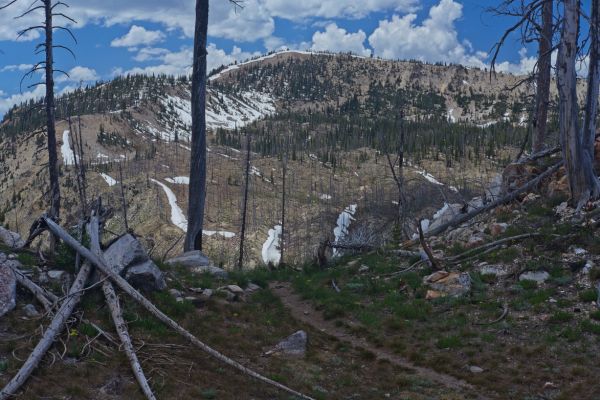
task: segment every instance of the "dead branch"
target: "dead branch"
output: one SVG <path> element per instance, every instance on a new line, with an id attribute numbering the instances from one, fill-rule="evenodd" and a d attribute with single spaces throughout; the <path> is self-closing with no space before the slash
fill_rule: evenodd
<path id="1" fill-rule="evenodd" d="M 0 400 L 5 400 L 13 396 L 25 382 L 40 362 L 46 352 L 52 345 L 58 335 L 62 330 L 66 321 L 70 316 L 83 294 L 82 290 L 90 274 L 92 267 L 90 263 L 86 262 L 80 270 L 69 292 L 71 295 L 62 304 L 41 339 L 18 372 L 6 386 L 0 392 Z"/>
<path id="2" fill-rule="evenodd" d="M 482 326 L 487 325 L 492 325 L 501 321 L 508 315 L 509 309 L 508 305 L 509 304 L 505 303 L 503 305 L 503 311 L 501 315 L 496 319 L 490 322 L 484 322 L 482 323 L 474 322 L 474 325 L 478 325 Z"/>
<path id="3" fill-rule="evenodd" d="M 541 235 L 538 233 L 529 233 L 510 237 L 491 242 L 475 248 L 469 250 L 465 252 L 458 255 L 446 258 L 445 260 L 451 262 L 458 262 L 465 257 L 469 257 L 478 253 L 482 251 L 498 247 L 506 243 L 529 238 Z"/>
<path id="4" fill-rule="evenodd" d="M 422 227 L 422 220 L 419 220 L 418 224 L 419 238 L 420 243 L 423 249 L 426 254 L 429 261 L 431 265 L 434 269 L 438 270 L 442 269 L 440 266 L 438 261 L 436 260 L 430 247 L 426 241 L 424 235 Z"/>
<path id="5" fill-rule="evenodd" d="M 430 230 L 423 236 L 428 237 L 438 235 L 450 228 L 456 227 L 466 222 L 483 213 L 491 210 L 503 204 L 509 203 L 515 200 L 522 194 L 534 188 L 547 178 L 557 171 L 563 165 L 563 161 L 561 160 L 541 174 L 524 185 L 520 188 L 505 196 L 483 207 L 471 211 L 465 214 L 460 215 L 432 230 Z M 417 240 L 413 239 L 402 244 L 401 248 L 411 247 L 417 243 Z"/>
<path id="6" fill-rule="evenodd" d="M 58 301 L 58 297 L 52 293 L 41 287 L 36 284 L 32 281 L 21 271 L 14 267 L 10 266 L 19 284 L 31 292 L 44 308 L 46 312 L 51 311 L 53 307 Z"/>
<path id="7" fill-rule="evenodd" d="M 284 385 L 266 377 L 246 367 L 234 360 L 217 351 L 200 340 L 168 316 L 161 311 L 151 302 L 129 284 L 126 280 L 116 273 L 100 258 L 79 243 L 51 219 L 44 215 L 43 219 L 47 225 L 48 229 L 63 240 L 66 244 L 90 262 L 111 279 L 117 286 L 131 297 L 148 311 L 162 322 L 191 342 L 194 345 L 218 360 L 258 380 L 306 400 L 314 400 L 310 397 L 302 394 Z"/>
<path id="8" fill-rule="evenodd" d="M 127 326 L 124 320 L 118 298 L 111 282 L 106 279 L 102 286 L 103 292 L 113 320 L 118 335 L 123 345 L 123 348 L 130 362 L 133 373 L 141 388 L 144 394 L 148 400 L 157 400 L 149 385 L 137 356 L 133 347 L 131 339 L 128 332 Z M 88 233 L 90 237 L 91 247 L 92 251 L 100 258 L 104 260 L 102 251 L 100 247 L 99 232 L 99 222 L 97 216 L 92 216 L 88 228 Z"/>

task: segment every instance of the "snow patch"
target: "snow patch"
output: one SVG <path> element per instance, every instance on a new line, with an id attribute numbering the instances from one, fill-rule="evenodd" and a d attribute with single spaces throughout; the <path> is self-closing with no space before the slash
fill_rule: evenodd
<path id="1" fill-rule="evenodd" d="M 105 180 L 107 184 L 111 187 L 117 184 L 119 182 L 115 180 L 115 179 L 104 173 L 100 173 L 101 177 Z"/>
<path id="2" fill-rule="evenodd" d="M 63 133 L 63 143 L 61 146 L 61 151 L 64 165 L 67 166 L 71 165 L 75 165 L 76 157 L 70 145 L 70 137 L 69 139 L 70 131 L 66 129 Z"/>
<path id="3" fill-rule="evenodd" d="M 282 225 L 277 225 L 273 229 L 268 230 L 268 236 L 267 240 L 263 243 L 262 250 L 262 254 L 263 262 L 268 265 L 269 264 L 278 265 L 281 259 L 280 239 L 282 232 Z"/>
<path id="4" fill-rule="evenodd" d="M 337 225 L 334 229 L 334 236 L 335 238 L 334 243 L 336 244 L 341 242 L 348 234 L 348 230 L 352 221 L 355 220 L 354 216 L 357 210 L 357 204 L 348 207 L 339 215 L 337 221 Z M 339 251 L 337 249 L 333 249 L 333 255 L 334 257 L 339 255 Z"/>
<path id="5" fill-rule="evenodd" d="M 170 183 L 175 184 L 180 184 L 189 185 L 190 181 L 190 178 L 186 176 L 179 176 L 181 177 L 166 178 L 165 180 Z"/>
<path id="6" fill-rule="evenodd" d="M 332 198 L 332 196 L 328 194 L 320 194 L 319 197 L 321 200 L 331 200 Z"/>

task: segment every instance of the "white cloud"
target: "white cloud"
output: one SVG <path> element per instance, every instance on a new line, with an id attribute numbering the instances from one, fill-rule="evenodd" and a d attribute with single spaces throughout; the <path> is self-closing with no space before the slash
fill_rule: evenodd
<path id="1" fill-rule="evenodd" d="M 483 52 L 473 52 L 469 41 L 459 41 L 456 29 L 455 22 L 462 17 L 462 5 L 452 0 L 441 0 L 439 4 L 432 7 L 429 12 L 429 16 L 419 25 L 415 23 L 417 15 L 412 13 L 401 17 L 397 15 L 392 16 L 391 20 L 382 20 L 377 28 L 369 38 L 369 42 L 375 51 L 375 55 L 391 59 L 417 59 L 422 61 L 433 62 L 437 61 L 459 63 L 465 65 L 483 67 L 487 54 Z"/>
<path id="2" fill-rule="evenodd" d="M 315 32 L 313 36 L 313 41 L 312 50 L 322 51 L 326 50 L 340 52 L 351 52 L 358 55 L 369 56 L 371 55 L 371 51 L 363 46 L 367 36 L 365 32 L 361 30 L 355 33 L 349 33 L 344 29 L 338 27 L 335 23 L 331 23 L 326 28 L 324 32 Z"/>
<path id="3" fill-rule="evenodd" d="M 159 57 L 169 53 L 169 50 L 162 48 L 153 48 L 150 47 L 146 48 L 142 48 L 138 53 L 133 59 L 139 62 L 143 62 L 159 58 Z"/>
<path id="4" fill-rule="evenodd" d="M 64 74 L 59 75 L 56 79 L 57 82 L 85 82 L 96 81 L 101 79 L 95 70 L 87 67 L 80 66 L 76 66 L 69 70 L 68 73 L 69 76 L 65 76 Z"/>
<path id="5" fill-rule="evenodd" d="M 4 115 L 13 105 L 22 103 L 31 99 L 39 99 L 45 96 L 45 87 L 42 85 L 36 86 L 34 90 L 7 96 L 6 97 L 4 93 L 0 93 L 0 115 Z"/>
<path id="6" fill-rule="evenodd" d="M 537 61 L 537 57 L 527 55 L 527 48 L 522 48 L 519 52 L 520 60 L 518 64 L 511 63 L 507 61 L 499 63 L 495 66 L 496 71 L 501 72 L 510 73 L 518 75 L 526 75 L 532 73 L 536 65 Z"/>
<path id="7" fill-rule="evenodd" d="M 419 2 L 416 0 L 306 0 L 300 1 L 278 0 L 263 0 L 265 7 L 275 16 L 291 20 L 298 20 L 315 17 L 326 18 L 362 18 L 373 12 L 388 10 L 399 12 L 415 11 Z"/>
<path id="8" fill-rule="evenodd" d="M 155 31 L 147 30 L 141 26 L 133 25 L 130 29 L 128 33 L 123 36 L 119 38 L 114 39 L 111 43 L 111 47 L 134 47 L 140 45 L 151 45 L 163 41 L 165 37 L 164 33 L 160 31 Z"/>
<path id="9" fill-rule="evenodd" d="M 17 65 L 7 65 L 0 69 L 0 72 L 13 72 L 17 71 L 24 72 L 28 71 L 34 66 L 30 64 L 19 64 Z"/>

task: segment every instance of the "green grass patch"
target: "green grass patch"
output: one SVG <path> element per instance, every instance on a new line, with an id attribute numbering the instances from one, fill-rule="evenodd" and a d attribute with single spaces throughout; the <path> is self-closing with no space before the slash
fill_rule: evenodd
<path id="1" fill-rule="evenodd" d="M 461 337 L 456 335 L 450 335 L 452 336 L 443 337 L 437 340 L 436 345 L 437 348 L 442 349 L 454 349 L 458 348 L 463 347 L 463 343 Z"/>

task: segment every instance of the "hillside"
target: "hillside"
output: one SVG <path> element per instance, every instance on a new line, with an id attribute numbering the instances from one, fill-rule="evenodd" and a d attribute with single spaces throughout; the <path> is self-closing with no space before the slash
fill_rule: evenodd
<path id="1" fill-rule="evenodd" d="M 408 181 L 414 188 L 410 207 L 415 216 L 440 207 L 444 201 L 480 194 L 522 143 L 525 132 L 524 108 L 527 103 L 526 87 L 507 92 L 521 78 L 501 73 L 491 80 L 487 72 L 463 67 L 377 60 L 341 55 L 282 52 L 223 69 L 210 77 L 207 117 L 209 132 L 209 179 L 206 223 L 207 253 L 220 264 L 229 267 L 236 258 L 234 250 L 240 223 L 239 204 L 243 181 L 243 130 L 253 135 L 253 153 L 249 225 L 248 266 L 264 264 L 272 236 L 281 218 L 281 152 L 289 152 L 288 225 L 286 239 L 291 261 L 311 260 L 320 242 L 333 237 L 337 218 L 350 205 L 356 205 L 357 214 L 350 231 L 376 228 L 377 242 L 389 240 L 397 192 L 383 153 L 397 147 L 400 108 L 404 109 L 405 151 L 410 163 Z M 101 194 L 117 210 L 121 208 L 119 180 L 123 179 L 130 227 L 162 255 L 178 240 L 185 228 L 190 123 L 189 82 L 187 78 L 130 76 L 74 91 L 57 99 L 57 107 L 64 222 L 74 224 L 78 216 L 73 146 L 81 130 L 89 193 Z M 34 217 L 44 211 L 47 194 L 42 110 L 31 103 L 9 110 L 0 127 L 0 155 L 2 174 L 0 181 L 0 221 L 25 234 Z M 119 211 L 110 222 L 112 232 L 121 232 L 125 226 Z"/>

